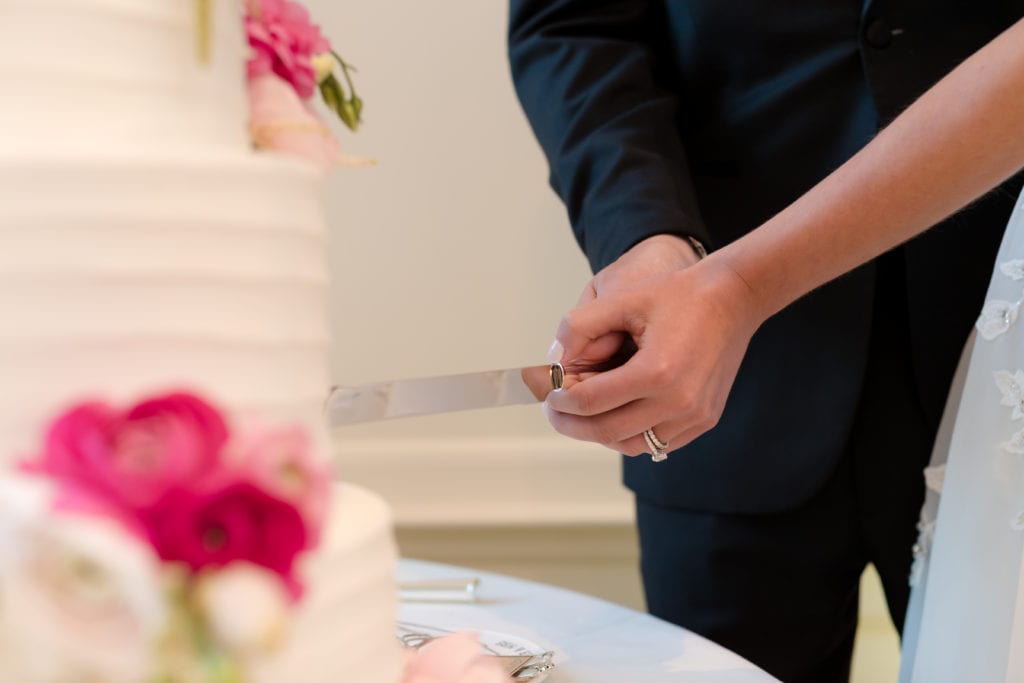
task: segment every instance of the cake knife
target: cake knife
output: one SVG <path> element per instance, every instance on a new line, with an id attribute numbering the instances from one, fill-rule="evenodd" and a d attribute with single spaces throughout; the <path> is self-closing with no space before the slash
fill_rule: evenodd
<path id="1" fill-rule="evenodd" d="M 544 400 L 549 392 L 561 388 L 566 372 L 560 363 L 463 374 L 396 380 L 353 387 L 336 387 L 332 389 L 326 405 L 327 420 L 334 427 L 358 423 L 491 407 L 537 403 Z"/>
<path id="2" fill-rule="evenodd" d="M 353 387 L 336 387 L 331 390 L 326 406 L 327 421 L 331 427 L 391 419 L 511 405 L 521 405 L 542 402 L 551 391 L 561 389 L 567 375 L 579 379 L 620 366 L 633 353 L 635 346 L 601 362 L 579 362 L 562 365 L 558 363 L 464 374 L 395 380 Z"/>

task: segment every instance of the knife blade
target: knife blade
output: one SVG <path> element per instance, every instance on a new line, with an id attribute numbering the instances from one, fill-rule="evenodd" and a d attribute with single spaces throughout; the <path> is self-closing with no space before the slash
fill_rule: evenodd
<path id="1" fill-rule="evenodd" d="M 397 380 L 352 387 L 336 387 L 331 390 L 326 407 L 328 423 L 332 427 L 366 422 L 501 406 L 529 404 L 543 401 L 550 391 L 560 387 L 564 372 L 560 363 L 462 374 Z"/>

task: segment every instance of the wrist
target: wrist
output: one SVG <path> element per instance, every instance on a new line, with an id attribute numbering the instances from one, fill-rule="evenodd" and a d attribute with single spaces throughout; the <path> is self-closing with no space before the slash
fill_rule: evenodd
<path id="1" fill-rule="evenodd" d="M 679 268 L 686 268 L 694 265 L 705 257 L 707 253 L 702 244 L 693 238 L 672 233 L 664 233 L 651 236 L 638 243 L 630 251 L 642 245 L 644 249 L 654 248 L 663 253 L 671 255 L 672 261 L 676 263 Z"/>
<path id="2" fill-rule="evenodd" d="M 710 289 L 710 296 L 718 305 L 752 334 L 774 313 L 765 303 L 751 284 L 733 265 L 727 258 L 716 253 L 703 261 L 698 268 L 704 275 L 703 279 Z"/>

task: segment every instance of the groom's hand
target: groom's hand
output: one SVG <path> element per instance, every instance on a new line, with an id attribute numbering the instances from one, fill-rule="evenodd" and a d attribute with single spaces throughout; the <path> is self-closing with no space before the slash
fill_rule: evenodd
<path id="1" fill-rule="evenodd" d="M 596 342 L 614 333 L 630 337 L 638 351 L 622 366 L 592 375 L 547 397 L 544 410 L 556 431 L 573 438 L 599 443 L 617 452 L 635 456 L 649 451 L 642 433 L 649 428 L 672 449 L 682 447 L 717 424 L 752 334 L 760 324 L 762 314 L 748 285 L 730 266 L 713 256 L 698 265 L 644 281 L 577 307 L 564 318 L 557 337 L 567 361 L 585 356 Z"/>
<path id="2" fill-rule="evenodd" d="M 597 273 L 586 286 L 579 299 L 577 306 L 583 305 L 601 296 L 625 289 L 650 278 L 660 276 L 692 266 L 700 260 L 689 241 L 676 235 L 660 234 L 648 238 L 635 245 L 614 262 Z"/>
<path id="3" fill-rule="evenodd" d="M 639 242 L 614 262 L 597 273 L 586 285 L 578 300 L 576 308 L 584 306 L 601 297 L 606 297 L 630 288 L 646 280 L 682 270 L 695 264 L 701 259 L 689 241 L 679 236 L 668 234 L 658 234 Z M 631 353 L 635 348 L 623 333 L 613 332 L 589 344 L 582 357 L 575 359 L 587 364 L 598 364 L 624 352 Z M 567 377 L 567 387 L 585 378 L 570 373 Z M 560 347 L 553 347 L 553 356 L 548 359 L 553 362 L 561 359 Z"/>

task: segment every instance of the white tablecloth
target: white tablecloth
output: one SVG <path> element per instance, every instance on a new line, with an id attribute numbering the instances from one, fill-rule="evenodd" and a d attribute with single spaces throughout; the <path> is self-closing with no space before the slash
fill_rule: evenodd
<path id="1" fill-rule="evenodd" d="M 400 620 L 452 630 L 487 630 L 522 637 L 556 653 L 556 667 L 545 683 L 778 683 L 775 679 L 740 657 L 697 635 L 646 614 L 571 591 L 491 573 L 413 560 L 401 560 L 398 571 L 399 581 L 431 580 L 477 576 L 481 579 L 480 604 L 453 604 L 402 603 Z"/>

